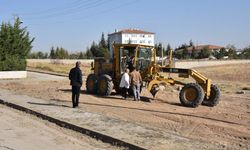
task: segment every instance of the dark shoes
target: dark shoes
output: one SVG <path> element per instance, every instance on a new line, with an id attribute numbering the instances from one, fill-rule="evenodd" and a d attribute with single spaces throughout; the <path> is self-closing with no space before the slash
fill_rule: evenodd
<path id="1" fill-rule="evenodd" d="M 78 107 L 78 105 L 73 105 L 73 109 L 74 108 Z"/>

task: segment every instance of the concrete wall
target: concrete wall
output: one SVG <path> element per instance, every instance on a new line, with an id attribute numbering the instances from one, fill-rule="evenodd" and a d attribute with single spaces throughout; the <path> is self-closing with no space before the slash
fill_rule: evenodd
<path id="1" fill-rule="evenodd" d="M 27 71 L 0 71 L 0 79 L 9 79 L 22 78 L 26 78 L 27 76 Z"/>
<path id="2" fill-rule="evenodd" d="M 67 64 L 74 64 L 78 61 L 79 61 L 84 64 L 91 64 L 91 62 L 95 61 L 92 59 L 27 59 L 27 62 L 30 63 L 34 62 L 35 63 L 52 63 Z"/>
<path id="3" fill-rule="evenodd" d="M 250 60 L 196 60 L 194 61 L 177 61 L 174 63 L 176 68 L 191 68 L 202 67 L 215 66 L 231 64 L 243 64 L 250 63 Z"/>

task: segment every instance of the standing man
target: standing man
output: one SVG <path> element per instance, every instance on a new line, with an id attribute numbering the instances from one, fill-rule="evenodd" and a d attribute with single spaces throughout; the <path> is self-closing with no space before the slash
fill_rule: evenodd
<path id="1" fill-rule="evenodd" d="M 140 100 L 140 88 L 142 84 L 142 78 L 139 72 L 133 67 L 132 70 L 131 75 L 130 73 L 131 77 L 131 84 L 134 96 L 134 101 L 136 101 Z"/>
<path id="2" fill-rule="evenodd" d="M 127 97 L 127 93 L 130 85 L 129 73 L 129 69 L 125 69 L 125 71 L 122 76 L 119 87 L 121 88 L 121 94 L 124 100 L 125 99 L 126 101 Z"/>
<path id="3" fill-rule="evenodd" d="M 80 91 L 82 84 L 82 71 L 80 70 L 80 66 L 81 62 L 77 60 L 75 68 L 73 68 L 71 69 L 69 74 L 70 84 L 72 87 L 72 100 L 73 108 L 78 107 L 79 101 Z"/>

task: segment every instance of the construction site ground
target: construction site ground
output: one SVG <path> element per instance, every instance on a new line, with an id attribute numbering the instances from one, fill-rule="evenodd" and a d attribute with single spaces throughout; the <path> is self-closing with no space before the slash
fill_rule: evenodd
<path id="1" fill-rule="evenodd" d="M 10 80 L 0 80 L 0 98 L 26 107 L 62 120 L 73 123 L 79 126 L 103 133 L 148 149 L 218 149 L 250 149 L 250 64 L 242 65 L 231 65 L 203 68 L 196 68 L 204 75 L 212 79 L 212 82 L 220 86 L 221 92 L 221 100 L 218 106 L 214 107 L 199 106 L 198 108 L 189 108 L 181 106 L 178 99 L 179 87 L 177 86 L 170 87 L 158 93 L 153 101 L 149 92 L 144 89 L 142 93 L 142 101 L 136 102 L 131 98 L 124 100 L 118 95 L 114 93 L 108 97 L 102 97 L 86 94 L 84 85 L 82 88 L 82 93 L 80 99 L 80 107 L 76 109 L 71 108 L 71 88 L 69 84 L 69 80 L 65 77 L 61 77 L 50 75 L 28 72 L 28 79 Z"/>
<path id="2" fill-rule="evenodd" d="M 83 150 L 81 149 L 96 150 L 109 149 L 114 150 L 119 148 L 110 146 L 109 144 L 105 144 L 89 137 L 64 129 L 46 121 L 42 121 L 36 117 L 2 105 L 0 105 L 0 129 L 1 127 L 0 134 L 0 150 L 59 150 L 66 149 Z"/>

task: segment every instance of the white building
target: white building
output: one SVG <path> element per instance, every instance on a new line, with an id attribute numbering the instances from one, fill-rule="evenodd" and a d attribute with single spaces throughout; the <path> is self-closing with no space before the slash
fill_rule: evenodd
<path id="1" fill-rule="evenodd" d="M 145 31 L 136 29 L 126 29 L 118 31 L 116 30 L 115 32 L 108 35 L 109 37 L 109 47 L 112 57 L 112 51 L 113 53 L 112 46 L 114 43 L 121 44 L 129 44 L 127 43 L 136 44 L 140 44 L 145 45 L 154 46 L 154 39 L 155 33 Z"/>

